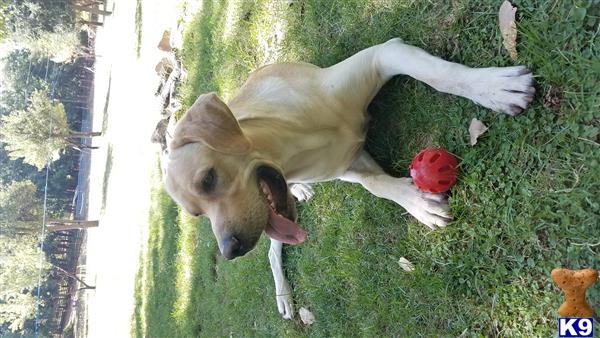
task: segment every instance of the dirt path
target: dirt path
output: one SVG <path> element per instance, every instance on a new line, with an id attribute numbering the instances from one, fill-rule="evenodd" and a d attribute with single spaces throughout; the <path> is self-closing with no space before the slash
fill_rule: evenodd
<path id="1" fill-rule="evenodd" d="M 93 152 L 90 182 L 89 219 L 100 219 L 100 227 L 88 231 L 87 256 L 87 282 L 96 285 L 96 290 L 88 293 L 88 337 L 127 337 L 130 333 L 130 322 L 133 309 L 134 277 L 138 269 L 140 246 L 144 241 L 149 209 L 152 172 L 157 166 L 156 149 L 149 140 L 155 125 L 160 118 L 159 107 L 153 95 L 158 83 L 154 68 L 160 57 L 156 48 L 164 30 L 169 28 L 178 16 L 177 1 L 143 0 L 143 36 L 141 56 L 138 60 L 135 51 L 135 20 L 136 0 L 115 0 L 113 15 L 106 18 L 105 26 L 98 31 L 96 43 L 97 60 L 96 69 L 94 120 L 94 130 L 102 130 L 104 115 L 108 117 L 106 134 L 94 143 L 102 148 Z M 103 185 L 109 145 L 112 157 L 105 209 L 102 210 Z M 103 114 L 107 102 L 107 114 Z"/>

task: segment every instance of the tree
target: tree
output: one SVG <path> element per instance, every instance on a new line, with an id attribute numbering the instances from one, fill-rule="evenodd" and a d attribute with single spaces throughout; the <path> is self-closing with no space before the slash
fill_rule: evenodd
<path id="1" fill-rule="evenodd" d="M 39 269 L 40 256 L 42 257 L 42 267 L 43 271 L 47 270 L 49 266 L 45 259 L 45 255 L 40 255 L 38 245 L 37 236 L 31 235 L 8 235 L 2 234 L 0 237 L 0 256 L 3 258 L 0 261 L 0 297 L 4 295 L 19 293 L 37 286 Z"/>
<path id="2" fill-rule="evenodd" d="M 81 132 L 70 130 L 63 104 L 50 100 L 47 91 L 41 90 L 33 93 L 30 99 L 30 106 L 25 110 L 19 110 L 0 118 L 0 142 L 4 143 L 11 159 L 23 158 L 23 162 L 34 166 L 41 170 L 46 164 L 59 158 L 61 153 L 69 146 L 77 149 L 84 148 L 91 148 L 81 142 L 81 138 L 102 135 L 98 132 Z"/>
<path id="3" fill-rule="evenodd" d="M 25 321 L 33 316 L 38 302 L 31 292 L 37 287 L 39 273 L 43 276 L 47 276 L 47 272 L 50 266 L 46 259 L 44 254 L 40 254 L 36 237 L 31 235 L 16 235 L 8 236 L 4 234 L 0 234 L 0 279 L 0 325 L 10 323 L 9 328 L 13 331 L 22 329 Z"/>
<path id="4" fill-rule="evenodd" d="M 79 42 L 75 25 L 75 15 L 73 7 L 66 1 L 30 0 L 3 0 L 0 4 L 0 14 L 2 21 L 1 33 L 17 48 L 27 48 L 39 57 L 58 57 L 65 60 L 65 55 L 70 56 L 76 51 Z"/>
<path id="5" fill-rule="evenodd" d="M 37 232 L 41 224 L 42 208 L 41 200 L 37 196 L 37 188 L 30 180 L 13 182 L 5 187 L 0 187 L 0 233 L 5 234 L 29 234 Z"/>
<path id="6" fill-rule="evenodd" d="M 46 59 L 41 60 L 33 58 L 30 51 L 26 50 L 13 50 L 9 52 L 0 60 L 2 68 L 2 93 L 0 101 L 4 115 L 12 111 L 26 109 L 31 93 L 37 90 L 43 90 L 48 88 L 46 70 L 48 65 L 48 71 L 52 71 L 55 65 Z"/>
<path id="7" fill-rule="evenodd" d="M 37 36 L 23 35 L 19 35 L 18 39 L 14 38 L 14 42 L 19 46 L 28 49 L 37 57 L 48 57 L 57 62 L 65 62 L 70 61 L 71 57 L 77 54 L 79 50 L 79 33 L 73 29 L 70 29 L 62 25 L 57 27 L 52 32 L 44 31 L 40 32 Z"/>
<path id="8" fill-rule="evenodd" d="M 99 226 L 99 220 L 75 220 L 63 219 L 61 220 L 49 220 L 46 225 L 47 230 L 48 232 L 59 231 L 71 230 L 76 229 L 86 229 Z"/>
<path id="9" fill-rule="evenodd" d="M 23 329 L 27 320 L 33 317 L 37 308 L 38 300 L 31 293 L 27 292 L 28 293 L 16 293 L 0 298 L 0 324 L 9 323 L 8 329 L 15 332 Z"/>

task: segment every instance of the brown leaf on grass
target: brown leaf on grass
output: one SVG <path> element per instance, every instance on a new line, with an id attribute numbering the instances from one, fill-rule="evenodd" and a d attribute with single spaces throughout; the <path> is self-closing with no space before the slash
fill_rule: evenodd
<path id="1" fill-rule="evenodd" d="M 315 319 L 314 315 L 307 309 L 303 307 L 301 307 L 299 311 L 299 314 L 302 322 L 306 325 L 310 325 L 314 323 Z"/>
<path id="2" fill-rule="evenodd" d="M 516 25 L 515 16 L 517 9 L 516 7 L 513 7 L 509 1 L 504 1 L 500 8 L 498 15 L 499 15 L 499 23 L 500 29 L 503 39 L 503 44 L 512 59 L 516 60 L 518 55 L 516 47 L 517 29 Z"/>
<path id="3" fill-rule="evenodd" d="M 478 137 L 487 131 L 488 127 L 476 118 L 472 118 L 469 128 L 470 142 L 470 146 L 474 146 L 477 142 Z"/>

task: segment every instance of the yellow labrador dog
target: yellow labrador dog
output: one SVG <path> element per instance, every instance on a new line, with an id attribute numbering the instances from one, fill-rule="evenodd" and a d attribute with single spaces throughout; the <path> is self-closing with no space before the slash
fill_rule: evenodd
<path id="1" fill-rule="evenodd" d="M 392 200 L 403 207 L 418 220 L 431 228 L 444 227 L 451 219 L 445 195 L 422 192 L 414 186 L 409 178 L 395 178 L 386 174 L 363 148 L 367 126 L 367 106 L 383 84 L 395 75 L 404 74 L 426 83 L 439 91 L 465 97 L 485 107 L 512 115 L 519 114 L 533 100 L 532 74 L 523 66 L 500 68 L 471 68 L 432 56 L 421 49 L 405 44 L 398 38 L 364 50 L 328 69 L 301 63 L 286 63 L 266 66 L 252 73 L 235 98 L 226 104 L 213 93 L 200 96 L 177 124 L 168 147 L 165 184 L 168 193 L 192 215 L 208 215 L 221 252 L 228 260 L 244 255 L 254 247 L 263 231 L 272 239 L 269 257 L 275 281 L 278 309 L 285 319 L 293 316 L 290 288 L 282 272 L 281 243 L 298 244 L 306 239 L 306 234 L 297 223 L 293 195 L 301 200 L 312 196 L 311 183 L 337 179 L 359 183 L 376 196 Z"/>

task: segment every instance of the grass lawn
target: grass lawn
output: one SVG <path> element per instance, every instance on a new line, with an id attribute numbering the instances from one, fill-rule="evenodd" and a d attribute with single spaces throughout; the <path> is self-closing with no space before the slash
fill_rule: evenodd
<path id="1" fill-rule="evenodd" d="M 323 66 L 331 65 L 364 48 L 397 37 L 444 58 L 474 67 L 527 64 L 536 74 L 538 92 L 531 108 L 515 119 L 486 110 L 465 99 L 439 93 L 424 84 L 403 76 L 392 79 L 369 106 L 372 118 L 366 147 L 390 174 L 406 177 L 412 156 L 427 145 L 443 146 L 459 157 L 461 174 L 449 201 L 456 220 L 442 231 L 431 232 L 394 203 L 376 198 L 357 185 L 335 182 L 316 185 L 316 197 L 300 206 L 300 222 L 308 232 L 308 240 L 300 246 L 284 247 L 285 269 L 294 290 L 295 308 L 306 307 L 314 313 L 317 322 L 305 327 L 298 318 L 284 322 L 277 313 L 273 285 L 267 257 L 268 241 L 265 237 L 249 255 L 228 263 L 221 257 L 207 220 L 190 218 L 157 187 L 150 222 L 150 239 L 137 280 L 132 335 L 153 337 L 198 336 L 262 337 L 443 336 L 555 337 L 557 309 L 564 298 L 549 276 L 553 267 L 600 267 L 600 1 L 514 1 L 518 7 L 519 59 L 513 63 L 502 46 L 497 23 L 498 1 L 404 1 L 386 0 L 206 1 L 187 30 L 182 56 L 190 76 L 181 91 L 188 106 L 201 92 L 214 91 L 229 99 L 251 71 L 266 62 L 300 60 Z M 468 124 L 474 116 L 491 127 L 474 148 L 468 144 Z M 600 284 L 588 291 L 588 298 L 600 312 Z M 402 255 L 414 263 L 416 271 L 406 274 L 397 262 Z"/>

